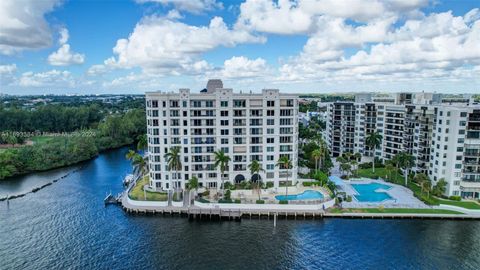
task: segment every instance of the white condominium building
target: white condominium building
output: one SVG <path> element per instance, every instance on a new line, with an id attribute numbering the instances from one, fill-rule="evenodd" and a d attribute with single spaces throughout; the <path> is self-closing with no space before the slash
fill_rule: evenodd
<path id="1" fill-rule="evenodd" d="M 393 97 L 374 98 L 365 94 L 357 95 L 355 102 L 334 102 L 329 104 L 327 112 L 328 116 L 327 127 L 324 136 L 333 156 L 338 156 L 345 152 L 360 152 L 363 156 L 372 157 L 370 149 L 365 145 L 365 140 L 369 133 L 376 131 L 383 137 L 381 146 L 375 150 L 375 156 L 387 161 L 400 152 L 407 152 L 415 157 L 414 171 L 427 174 L 435 185 L 442 178 L 448 181 L 446 195 L 458 195 L 468 198 L 480 198 L 480 106 L 469 99 L 456 100 L 452 99 L 442 99 L 441 94 L 423 93 L 400 93 Z"/>
<path id="2" fill-rule="evenodd" d="M 198 178 L 201 186 L 208 188 L 219 188 L 222 181 L 233 183 L 261 179 L 262 182 L 271 182 L 277 188 L 281 181 L 297 179 L 298 127 L 298 99 L 296 95 L 280 93 L 277 89 L 265 89 L 260 93 L 234 93 L 232 89 L 224 88 L 221 80 L 209 80 L 206 89 L 194 94 L 188 89 L 181 89 L 176 93 L 146 92 L 147 128 L 150 174 L 150 186 L 158 190 L 167 190 L 177 188 L 185 188 L 185 184 L 194 176 Z M 182 169 L 176 174 L 168 169 L 168 162 L 165 157 L 172 147 L 180 147 Z M 223 150 L 231 159 L 223 176 L 218 168 L 214 167 L 214 151 Z M 247 166 L 254 160 L 259 160 L 264 171 L 252 176 Z M 294 168 L 289 170 L 276 165 L 280 156 L 288 156 Z"/>

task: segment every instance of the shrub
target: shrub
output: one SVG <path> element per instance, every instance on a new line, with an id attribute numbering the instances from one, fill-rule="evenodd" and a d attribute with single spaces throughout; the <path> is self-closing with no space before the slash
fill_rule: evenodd
<path id="1" fill-rule="evenodd" d="M 256 204 L 263 204 L 266 202 L 263 200 L 256 200 Z"/>
<path id="2" fill-rule="evenodd" d="M 461 201 L 461 197 L 459 196 L 450 196 L 449 199 L 452 200 L 457 201 Z"/>
<path id="3" fill-rule="evenodd" d="M 274 187 L 274 183 L 272 182 L 266 182 L 266 187 L 269 188 L 273 188 Z"/>
<path id="4" fill-rule="evenodd" d="M 236 204 L 240 204 L 241 202 L 241 200 L 240 199 L 235 199 L 234 201 Z"/>
<path id="5" fill-rule="evenodd" d="M 232 203 L 234 202 L 230 199 L 221 199 L 217 202 L 220 203 Z"/>
<path id="6" fill-rule="evenodd" d="M 231 191 L 230 190 L 226 190 L 224 195 L 224 199 L 227 200 L 231 200 Z"/>
<path id="7" fill-rule="evenodd" d="M 225 182 L 227 183 L 224 183 L 224 189 L 228 190 L 232 190 L 235 189 L 235 186 L 229 182 Z"/>
<path id="8" fill-rule="evenodd" d="M 278 202 L 280 203 L 278 204 L 288 204 L 288 200 L 282 200 Z"/>
<path id="9" fill-rule="evenodd" d="M 209 190 L 205 190 L 207 191 L 204 191 L 201 195 L 206 197 L 210 195 L 210 194 Z"/>
<path id="10" fill-rule="evenodd" d="M 352 198 L 349 194 L 346 198 L 347 203 L 348 202 L 351 202 L 352 200 Z"/>
<path id="11" fill-rule="evenodd" d="M 211 202 L 203 198 L 199 198 L 198 201 L 202 203 L 209 203 Z"/>

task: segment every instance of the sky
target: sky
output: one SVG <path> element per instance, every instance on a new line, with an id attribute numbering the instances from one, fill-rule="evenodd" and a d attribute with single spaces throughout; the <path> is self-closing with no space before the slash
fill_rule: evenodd
<path id="1" fill-rule="evenodd" d="M 221 78 L 225 87 L 246 91 L 273 88 L 296 93 L 333 93 L 363 91 L 386 92 L 409 91 L 430 91 L 450 93 L 480 93 L 480 0 L 362 0 L 280 0 L 276 1 L 264 0 L 229 1 L 207 0 L 1 0 L 0 5 L 0 93 L 13 94 L 98 94 L 143 93 L 147 91 L 174 91 L 180 88 L 189 88 L 195 91 L 203 89 L 209 78 Z"/>

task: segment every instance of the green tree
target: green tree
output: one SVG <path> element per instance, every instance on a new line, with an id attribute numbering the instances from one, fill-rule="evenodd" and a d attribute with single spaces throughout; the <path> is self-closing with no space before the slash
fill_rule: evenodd
<path id="1" fill-rule="evenodd" d="M 394 164 L 393 166 L 392 162 L 387 162 L 385 166 L 386 173 L 388 174 L 388 179 L 392 181 L 392 171 L 396 170 L 395 169 Z"/>
<path id="2" fill-rule="evenodd" d="M 401 152 L 399 156 L 399 163 L 400 167 L 404 170 L 405 186 L 409 185 L 408 184 L 408 177 L 410 169 L 414 166 L 414 157 L 411 155 L 405 152 Z"/>
<path id="3" fill-rule="evenodd" d="M 165 157 L 168 163 L 168 168 L 170 171 L 174 170 L 175 179 L 178 179 L 178 171 L 182 170 L 182 165 L 180 157 L 180 147 L 178 146 L 174 146 L 169 149 L 169 153 L 168 151 L 165 155 Z M 173 185 L 172 180 L 173 176 L 171 174 L 170 181 L 170 189 L 173 189 Z"/>
<path id="4" fill-rule="evenodd" d="M 194 176 L 189 180 L 188 187 L 189 189 L 198 190 L 199 184 L 198 178 L 195 176 Z"/>
<path id="5" fill-rule="evenodd" d="M 374 173 L 375 171 L 375 149 L 379 147 L 381 145 L 382 137 L 378 132 L 373 132 L 369 134 L 368 135 L 366 139 L 366 145 L 372 150 L 373 156 L 372 169 Z"/>
<path id="6" fill-rule="evenodd" d="M 276 166 L 279 166 L 281 170 L 282 169 L 286 169 L 287 170 L 286 185 L 285 184 L 286 190 L 286 196 L 288 196 L 288 182 L 289 170 L 293 167 L 291 161 L 287 155 L 283 155 L 282 157 L 281 155 L 277 162 Z"/>
<path id="7" fill-rule="evenodd" d="M 424 192 L 425 184 L 425 183 L 430 181 L 428 177 L 428 176 L 423 173 L 419 173 L 415 175 L 414 180 L 417 184 L 419 184 L 421 188 L 421 192 Z"/>
<path id="8" fill-rule="evenodd" d="M 214 167 L 218 169 L 220 169 L 220 175 L 222 183 L 221 189 L 222 193 L 222 198 L 224 194 L 224 181 L 223 177 L 225 170 L 226 170 L 231 159 L 230 158 L 223 150 L 219 150 L 215 152 L 214 153 Z"/>
<path id="9" fill-rule="evenodd" d="M 345 163 L 341 163 L 340 166 L 340 170 L 344 172 L 346 172 L 347 179 L 348 179 L 352 168 L 352 165 L 350 163 L 346 162 Z"/>
<path id="10" fill-rule="evenodd" d="M 318 163 L 322 156 L 322 154 L 321 149 L 317 149 L 311 152 L 313 153 L 311 155 L 312 157 L 315 161 L 315 171 L 319 170 L 318 169 Z"/>
<path id="11" fill-rule="evenodd" d="M 253 160 L 248 166 L 249 169 L 251 174 L 251 182 L 253 182 L 253 177 L 256 173 L 257 175 L 257 181 L 256 185 L 259 199 L 260 201 L 261 195 L 261 179 L 259 174 L 262 170 L 263 173 L 265 171 L 262 167 L 258 160 Z"/>
<path id="12" fill-rule="evenodd" d="M 148 141 L 147 134 L 140 134 L 142 135 L 138 135 L 137 138 L 138 142 L 137 143 L 137 149 L 140 150 L 145 150 L 148 146 Z"/>
<path id="13" fill-rule="evenodd" d="M 447 183 L 444 178 L 441 178 L 436 184 L 433 188 L 432 193 L 436 196 L 440 196 L 444 194 L 446 190 L 446 187 Z"/>

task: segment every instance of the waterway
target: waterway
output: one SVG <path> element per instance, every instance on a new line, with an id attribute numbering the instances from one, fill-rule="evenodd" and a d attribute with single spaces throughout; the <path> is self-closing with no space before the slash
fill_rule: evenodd
<path id="1" fill-rule="evenodd" d="M 122 148 L 101 154 L 98 158 L 73 167 L 19 177 L 6 182 L 0 182 L 0 195 L 19 193 L 30 190 L 40 183 L 45 183 L 71 171 L 79 170 L 37 192 L 7 202 L 0 202 L 0 269 L 250 269 L 464 269 L 480 269 L 480 221 L 404 220 L 364 220 L 332 219 L 299 221 L 289 220 L 279 220 L 275 229 L 271 220 L 252 220 L 244 219 L 240 222 L 199 222 L 177 217 L 145 216 L 130 216 L 115 206 L 104 207 L 103 199 L 108 192 L 116 193 L 122 190 L 122 178 L 131 171 L 130 163 L 124 159 L 127 148 Z"/>

